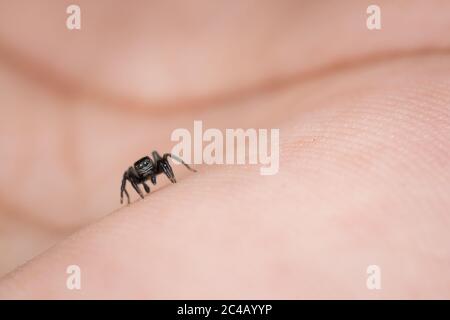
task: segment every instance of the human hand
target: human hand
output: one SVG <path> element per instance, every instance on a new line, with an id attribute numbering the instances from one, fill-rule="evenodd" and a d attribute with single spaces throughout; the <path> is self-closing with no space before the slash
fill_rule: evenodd
<path id="1" fill-rule="evenodd" d="M 251 1 L 234 4 L 205 1 L 193 4 L 137 1 L 132 4 L 80 1 L 83 29 L 71 32 L 64 28 L 66 2 L 2 1 L 0 13 L 0 80 L 2 84 L 0 218 L 3 274 L 51 245 L 56 245 L 0 281 L 0 298 L 449 298 L 449 234 L 449 114 L 448 3 L 444 1 L 378 2 L 382 8 L 383 30 L 369 32 L 365 27 L 365 9 L 370 3 L 363 1 L 332 2 L 298 1 L 280 3 Z M 196 119 L 213 128 L 280 128 L 280 172 L 273 176 L 259 176 L 259 166 L 200 166 L 193 175 L 175 166 L 179 183 L 171 185 L 161 177 L 157 188 L 141 202 L 136 195 L 131 206 L 119 207 L 119 185 L 123 171 L 137 159 L 153 150 L 171 151 L 170 132 L 179 127 L 191 128 Z M 78 264 L 83 272 L 83 290 L 70 292 L 65 286 L 67 265 Z M 379 264 L 383 277 L 383 290 L 371 291 L 366 288 L 366 266 Z M 47 8 L 42 16 L 34 14 L 40 8 Z"/>

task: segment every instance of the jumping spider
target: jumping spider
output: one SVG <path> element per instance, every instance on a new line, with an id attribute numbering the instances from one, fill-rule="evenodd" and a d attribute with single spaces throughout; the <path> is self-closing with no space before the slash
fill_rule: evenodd
<path id="1" fill-rule="evenodd" d="M 145 198 L 138 184 L 142 184 L 146 192 L 150 193 L 150 187 L 144 182 L 149 179 L 150 179 L 153 185 L 156 185 L 156 176 L 163 173 L 167 176 L 172 183 L 177 183 L 171 166 L 168 159 L 170 157 L 180 162 L 188 169 L 196 173 L 196 170 L 187 165 L 183 160 L 172 154 L 168 153 L 164 154 L 161 158 L 157 151 L 152 152 L 153 161 L 149 156 L 144 157 L 137 161 L 124 173 L 121 186 L 121 205 L 123 202 L 123 193 L 125 193 L 128 200 L 128 204 L 130 204 L 130 197 L 125 187 L 128 180 L 141 198 Z"/>

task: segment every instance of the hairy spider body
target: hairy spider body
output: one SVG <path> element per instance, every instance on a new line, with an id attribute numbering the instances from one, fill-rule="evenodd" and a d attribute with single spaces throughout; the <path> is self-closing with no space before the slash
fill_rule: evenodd
<path id="1" fill-rule="evenodd" d="M 121 205 L 123 202 L 123 194 L 127 195 L 128 205 L 130 202 L 130 198 L 126 188 L 126 182 L 129 181 L 132 186 L 140 196 L 142 199 L 144 196 L 138 184 L 142 184 L 146 192 L 150 193 L 150 188 L 146 183 L 147 179 L 151 181 L 153 185 L 156 185 L 156 176 L 163 173 L 167 176 L 172 183 L 177 183 L 171 166 L 168 159 L 170 157 L 180 162 L 188 169 L 196 173 L 196 170 L 192 168 L 181 159 L 169 153 L 165 154 L 161 157 L 157 151 L 153 151 L 152 154 L 153 159 L 147 156 L 142 158 L 134 163 L 128 170 L 124 172 L 121 187 Z"/>

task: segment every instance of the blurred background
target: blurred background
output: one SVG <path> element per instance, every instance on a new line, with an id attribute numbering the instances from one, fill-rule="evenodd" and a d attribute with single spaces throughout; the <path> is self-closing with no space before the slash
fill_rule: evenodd
<path id="1" fill-rule="evenodd" d="M 119 189 L 122 172 L 137 159 L 155 149 L 162 153 L 171 150 L 170 132 L 179 127 L 192 128 L 192 121 L 199 118 L 210 127 L 264 127 L 294 111 L 288 108 L 284 114 L 269 105 L 254 102 L 253 97 L 320 74 L 325 71 L 372 57 L 387 56 L 405 52 L 446 49 L 449 45 L 450 1 L 376 1 L 382 9 L 382 31 L 369 31 L 366 27 L 366 8 L 373 1 L 287 1 L 250 0 L 238 1 L 139 1 L 99 0 L 93 1 L 37 0 L 0 0 L 0 277 L 79 228 L 120 208 Z M 75 3 L 81 7 L 81 30 L 67 30 L 66 25 L 66 7 Z M 176 166 L 177 174 L 182 177 L 185 172 Z M 162 180 L 156 189 L 168 183 Z M 243 110 L 242 100 L 248 107 Z"/>

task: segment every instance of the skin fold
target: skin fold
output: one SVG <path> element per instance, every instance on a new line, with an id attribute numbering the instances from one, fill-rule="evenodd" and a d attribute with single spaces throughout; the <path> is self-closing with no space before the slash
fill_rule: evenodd
<path id="1" fill-rule="evenodd" d="M 63 1 L 1 1 L 0 6 L 0 159 L 0 298 L 264 298 L 450 298 L 450 250 L 449 246 L 450 204 L 450 53 L 448 1 L 382 1 L 382 31 L 368 31 L 365 24 L 367 1 L 289 1 L 197 2 L 188 6 L 185 2 L 113 1 L 81 1 L 82 31 L 68 31 L 65 27 L 65 8 L 71 3 Z M 143 201 L 128 187 L 134 203 L 120 207 L 119 191 L 122 174 L 133 162 L 154 150 L 164 153 L 171 150 L 170 133 L 177 128 L 192 128 L 194 120 L 202 120 L 206 128 L 280 128 L 280 171 L 274 176 L 259 176 L 259 165 L 196 165 L 195 175 L 174 164 L 177 185 L 162 177 Z M 66 266 L 77 263 L 82 269 L 82 291 L 66 290 Z M 368 290 L 366 267 L 375 264 L 382 270 L 382 290 Z M 42 16 L 32 12 L 45 7 Z"/>

